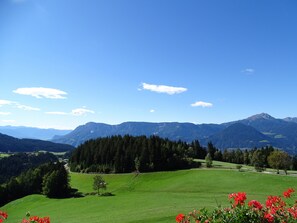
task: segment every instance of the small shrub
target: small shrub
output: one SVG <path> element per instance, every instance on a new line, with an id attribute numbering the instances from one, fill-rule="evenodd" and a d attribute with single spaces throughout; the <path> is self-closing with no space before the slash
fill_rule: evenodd
<path id="1" fill-rule="evenodd" d="M 206 167 L 209 168 L 213 167 L 212 166 L 212 158 L 209 152 L 205 158 Z"/>
<path id="2" fill-rule="evenodd" d="M 83 194 L 86 196 L 92 195 L 91 196 L 97 195 L 97 192 L 90 192 Z"/>
<path id="3" fill-rule="evenodd" d="M 239 163 L 237 166 L 236 164 L 236 169 L 239 171 L 241 171 L 242 167 L 241 163 L 240 165 Z"/>
<path id="4" fill-rule="evenodd" d="M 101 194 L 99 195 L 101 196 L 116 196 L 110 192 L 105 192 Z"/>

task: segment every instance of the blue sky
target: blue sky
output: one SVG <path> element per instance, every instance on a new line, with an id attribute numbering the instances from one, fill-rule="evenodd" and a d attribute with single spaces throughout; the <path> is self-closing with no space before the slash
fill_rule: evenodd
<path id="1" fill-rule="evenodd" d="M 1 0 L 0 7 L 0 125 L 18 125 L 50 128 L 71 129 L 90 121 L 116 124 L 127 121 L 219 123 L 245 118 L 264 111 L 277 118 L 297 117 L 296 89 L 297 77 L 297 1 L 289 0 L 136 0 Z"/>

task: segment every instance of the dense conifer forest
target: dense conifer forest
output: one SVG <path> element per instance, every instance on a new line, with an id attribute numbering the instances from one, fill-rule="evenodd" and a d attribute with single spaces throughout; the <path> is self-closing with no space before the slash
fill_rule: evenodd
<path id="1" fill-rule="evenodd" d="M 0 184 L 4 183 L 12 177 L 15 177 L 19 175 L 23 172 L 31 168 L 36 167 L 42 164 L 50 162 L 54 162 L 58 161 L 57 157 L 54 155 L 50 153 L 18 153 L 14 155 L 13 155 L 0 159 Z"/>
<path id="2" fill-rule="evenodd" d="M 198 156 L 200 152 L 204 152 L 200 146 L 198 141 L 193 142 L 190 144 L 180 141 L 172 141 L 155 136 L 148 137 L 144 136 L 139 136 L 135 137 L 128 135 L 123 136 L 116 136 L 101 138 L 94 140 L 90 140 L 79 146 L 73 152 L 69 162 L 72 171 L 115 173 L 121 173 L 137 171 L 143 172 L 164 171 L 190 168 L 192 167 L 196 167 L 200 164 L 192 160 Z"/>
<path id="3" fill-rule="evenodd" d="M 135 137 L 127 135 L 125 136 L 116 136 L 101 138 L 94 140 L 90 140 L 81 145 L 76 149 L 72 153 L 69 160 L 71 170 L 77 172 L 121 173 L 137 171 L 144 172 L 163 171 L 192 168 L 201 166 L 199 162 L 194 162 L 194 159 L 203 159 L 207 156 L 212 160 L 222 161 L 227 162 L 254 166 L 257 171 L 262 171 L 266 168 L 273 166 L 268 162 L 271 155 L 279 154 L 279 150 L 271 146 L 249 149 L 230 149 L 221 150 L 217 148 L 210 142 L 207 145 L 207 147 L 201 147 L 199 141 L 194 141 L 190 143 L 179 141 L 172 141 L 155 136 L 148 137 L 144 136 Z M 297 168 L 297 157 L 288 155 L 284 151 L 285 157 L 283 163 L 279 168 L 288 170 Z"/>
<path id="4" fill-rule="evenodd" d="M 37 167 L 28 169 L 29 170 L 22 172 L 17 178 L 12 178 L 5 183 L 0 186 L 0 206 L 22 197 L 32 194 L 43 194 L 51 198 L 62 198 L 66 197 L 70 195 L 71 191 L 69 184 L 68 172 L 66 170 L 63 163 L 57 162 L 53 163 L 49 163 L 43 164 Z"/>

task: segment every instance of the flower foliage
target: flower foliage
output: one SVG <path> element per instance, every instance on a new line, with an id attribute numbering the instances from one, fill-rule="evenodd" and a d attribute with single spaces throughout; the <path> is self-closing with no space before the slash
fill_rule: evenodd
<path id="1" fill-rule="evenodd" d="M 224 208 L 219 207 L 214 210 L 210 212 L 204 208 L 197 211 L 195 210 L 187 215 L 181 214 L 176 215 L 176 222 L 179 223 L 237 223 L 241 222 L 248 223 L 293 223 L 297 222 L 297 201 L 291 204 L 285 201 L 292 197 L 292 195 L 295 191 L 294 189 L 290 188 L 284 192 L 282 196 L 268 196 L 265 204 L 261 204 L 258 200 L 250 200 L 246 205 L 246 193 L 244 192 L 233 193 L 229 195 L 229 199 L 232 207 Z"/>
<path id="2" fill-rule="evenodd" d="M 22 223 L 50 223 L 50 218 L 48 217 L 44 217 L 42 218 L 37 216 L 33 216 L 28 219 L 24 219 L 23 218 Z"/>
<path id="3" fill-rule="evenodd" d="M 27 215 L 28 219 L 23 219 L 21 223 L 50 223 L 50 218 L 48 217 L 42 217 L 34 216 L 30 217 L 30 213 L 28 211 Z M 4 220 L 8 218 L 8 214 L 5 212 L 0 210 L 0 223 L 4 222 Z"/>
<path id="4" fill-rule="evenodd" d="M 7 213 L 0 210 L 0 223 L 4 222 L 4 220 L 8 218 L 8 214 Z"/>
<path id="5" fill-rule="evenodd" d="M 28 219 L 23 219 L 21 223 L 50 223 L 50 219 L 49 217 L 45 217 L 41 218 L 43 217 L 34 216 L 30 216 L 30 212 L 27 212 L 26 215 Z"/>

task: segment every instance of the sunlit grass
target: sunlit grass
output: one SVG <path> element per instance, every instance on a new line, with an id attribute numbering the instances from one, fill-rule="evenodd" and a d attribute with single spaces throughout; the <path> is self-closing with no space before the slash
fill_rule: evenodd
<path id="1" fill-rule="evenodd" d="M 10 154 L 6 153 L 0 153 L 0 159 L 6 157 L 10 156 Z"/>
<path id="2" fill-rule="evenodd" d="M 88 196 L 82 198 L 60 199 L 48 199 L 40 195 L 32 195 L 10 203 L 2 208 L 9 212 L 9 218 L 6 223 L 13 223 L 18 222 L 25 215 L 26 211 L 31 211 L 32 215 L 51 216 L 51 223 L 71 223 L 92 222 L 96 223 L 119 222 L 123 223 L 142 222 L 156 222 L 165 223 L 173 222 L 176 214 L 182 212 L 187 212 L 204 207 L 211 209 L 219 204 L 228 205 L 227 195 L 232 192 L 245 191 L 248 195 L 248 199 L 258 199 L 263 202 L 267 195 L 272 195 L 280 194 L 289 187 L 295 187 L 297 178 L 289 176 L 281 176 L 273 174 L 258 173 L 250 171 L 246 171 L 240 172 L 235 169 L 195 169 L 191 170 L 186 170 L 170 172 L 147 173 L 136 176 L 135 174 L 120 174 L 102 175 L 108 184 L 108 191 L 112 192 L 115 196 L 108 197 Z M 93 174 L 85 174 L 71 173 L 71 186 L 84 193 L 92 192 Z"/>

